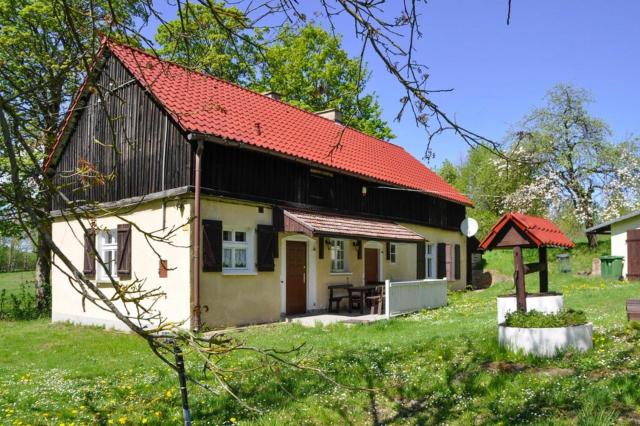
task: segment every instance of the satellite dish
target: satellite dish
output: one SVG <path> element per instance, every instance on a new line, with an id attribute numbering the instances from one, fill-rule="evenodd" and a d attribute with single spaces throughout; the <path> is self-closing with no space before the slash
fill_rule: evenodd
<path id="1" fill-rule="evenodd" d="M 478 227 L 478 222 L 474 219 L 470 217 L 468 217 L 464 219 L 460 225 L 460 229 L 463 234 L 468 237 L 472 237 L 477 233 L 479 226 Z"/>

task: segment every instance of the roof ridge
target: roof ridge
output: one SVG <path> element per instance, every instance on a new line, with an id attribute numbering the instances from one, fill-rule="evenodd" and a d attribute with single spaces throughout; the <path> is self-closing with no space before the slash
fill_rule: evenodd
<path id="1" fill-rule="evenodd" d="M 134 46 L 116 41 L 110 38 L 106 37 L 106 43 L 108 47 L 115 46 L 129 49 L 164 63 L 178 67 L 198 75 L 215 80 L 217 82 L 234 86 L 242 90 L 262 97 L 272 102 L 276 102 L 320 119 L 333 123 L 337 125 L 361 134 L 365 136 L 390 145 L 406 152 L 405 148 L 392 142 L 378 138 L 353 127 L 319 115 L 313 111 L 309 111 L 282 100 L 271 97 L 252 89 L 243 86 L 237 83 L 222 79 L 216 76 L 189 67 L 174 61 L 162 58 L 154 54 Z"/>

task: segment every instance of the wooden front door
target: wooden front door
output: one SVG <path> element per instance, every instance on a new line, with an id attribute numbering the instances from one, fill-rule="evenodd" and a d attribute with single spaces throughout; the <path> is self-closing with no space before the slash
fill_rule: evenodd
<path id="1" fill-rule="evenodd" d="M 306 312 L 306 303 L 307 293 L 306 289 L 307 259 L 307 250 L 305 242 L 295 241 L 286 241 L 286 314 L 298 314 Z"/>
<path id="2" fill-rule="evenodd" d="M 377 249 L 365 248 L 365 283 L 376 282 L 380 281 L 379 276 L 379 253 Z"/>
<path id="3" fill-rule="evenodd" d="M 627 279 L 632 280 L 640 280 L 640 229 L 627 231 Z"/>

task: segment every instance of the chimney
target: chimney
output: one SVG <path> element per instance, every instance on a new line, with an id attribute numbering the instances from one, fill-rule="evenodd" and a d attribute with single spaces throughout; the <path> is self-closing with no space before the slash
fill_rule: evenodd
<path id="1" fill-rule="evenodd" d="M 274 91 L 266 91 L 261 94 L 272 99 L 279 100 L 280 100 L 280 94 Z"/>
<path id="2" fill-rule="evenodd" d="M 328 109 L 321 111 L 315 112 L 317 115 L 339 123 L 343 122 L 342 121 L 342 115 L 340 111 L 334 108 L 330 108 L 332 109 Z"/>

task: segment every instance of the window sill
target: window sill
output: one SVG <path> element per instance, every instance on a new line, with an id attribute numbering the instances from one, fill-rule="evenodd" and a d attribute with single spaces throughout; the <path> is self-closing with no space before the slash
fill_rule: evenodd
<path id="1" fill-rule="evenodd" d="M 224 276 L 254 276 L 258 274 L 256 271 L 236 271 L 232 270 L 224 271 L 223 269 L 222 274 Z"/>
<path id="2" fill-rule="evenodd" d="M 113 288 L 113 283 L 110 281 L 96 281 L 96 286 L 99 288 Z M 118 283 L 120 282 L 116 279 L 115 282 Z"/>
<path id="3" fill-rule="evenodd" d="M 351 276 L 352 274 L 352 272 L 330 272 L 330 275 L 333 276 Z"/>

